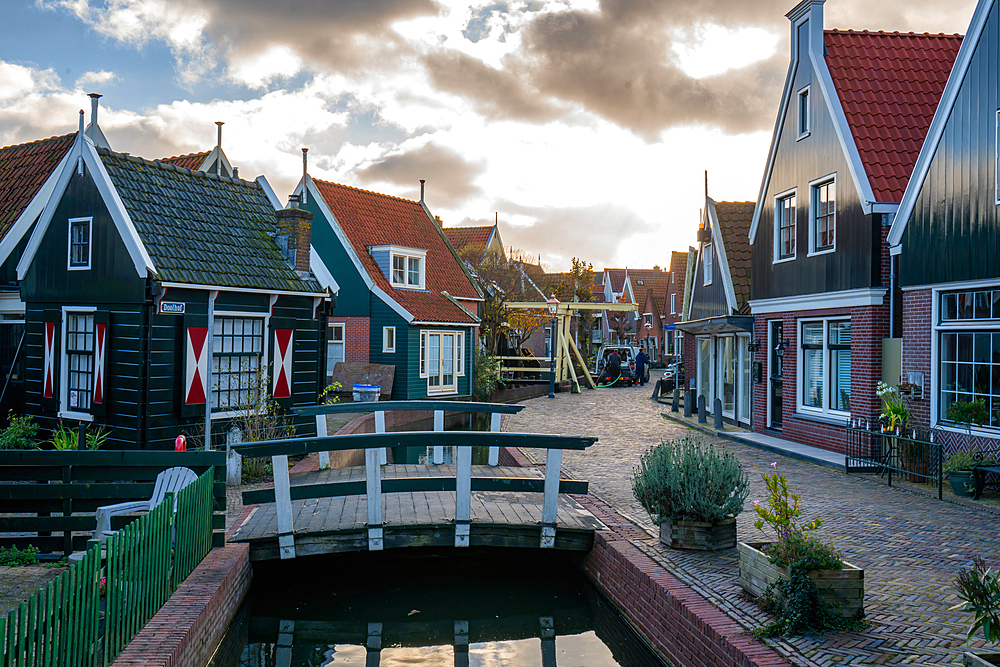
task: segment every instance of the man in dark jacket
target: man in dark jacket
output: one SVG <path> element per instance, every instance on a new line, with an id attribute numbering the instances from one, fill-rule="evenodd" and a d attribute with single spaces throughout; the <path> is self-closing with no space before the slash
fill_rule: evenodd
<path id="1" fill-rule="evenodd" d="M 635 359 L 636 374 L 636 378 L 640 386 L 645 386 L 645 368 L 648 361 L 648 357 L 643 349 L 640 349 Z"/>
<path id="2" fill-rule="evenodd" d="M 613 381 L 620 375 L 621 369 L 621 357 L 618 351 L 612 348 L 612 351 L 608 358 L 606 368 L 605 370 L 607 378 Z"/>

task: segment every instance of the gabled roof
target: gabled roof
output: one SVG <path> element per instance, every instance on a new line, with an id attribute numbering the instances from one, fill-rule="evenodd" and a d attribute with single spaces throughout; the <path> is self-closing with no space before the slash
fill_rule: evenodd
<path id="1" fill-rule="evenodd" d="M 624 287 L 624 284 L 627 273 L 627 269 L 611 268 L 606 268 L 605 271 L 606 278 L 610 283 L 612 292 L 617 293 L 621 293 Z"/>
<path id="2" fill-rule="evenodd" d="M 443 230 L 456 251 L 460 251 L 468 245 L 481 256 L 484 253 L 495 226 L 475 226 L 473 227 L 450 227 Z"/>
<path id="3" fill-rule="evenodd" d="M 11 227 L 41 188 L 73 144 L 76 134 L 72 133 L 23 144 L 10 146 L 0 149 L 0 238 L 6 235 Z"/>
<path id="4" fill-rule="evenodd" d="M 417 321 L 473 324 L 476 320 L 441 292 L 458 299 L 480 299 L 478 293 L 446 242 L 443 232 L 432 220 L 423 205 L 419 202 L 316 179 L 309 179 L 320 195 L 333 217 L 331 224 L 339 225 L 370 280 Z M 406 289 L 393 287 L 367 249 L 380 245 L 394 245 L 426 251 L 425 290 Z"/>
<path id="5" fill-rule="evenodd" d="M 672 273 L 676 273 L 680 276 L 677 282 L 679 286 L 678 291 L 683 292 L 683 285 L 688 259 L 688 252 L 682 251 L 672 251 L 669 271 Z"/>
<path id="6" fill-rule="evenodd" d="M 750 278 L 751 250 L 748 233 L 753 217 L 756 202 L 715 202 L 715 209 L 723 241 L 725 256 L 736 301 L 735 310 L 740 311 L 749 299 L 750 291 Z"/>
<path id="7" fill-rule="evenodd" d="M 637 294 L 642 294 L 640 306 L 644 305 L 651 292 L 658 314 L 663 314 L 666 295 L 669 284 L 669 274 L 658 272 L 660 274 L 646 278 L 642 278 L 644 285 L 635 287 Z"/>
<path id="8" fill-rule="evenodd" d="M 824 34 L 827 65 L 877 202 L 898 203 L 901 199 L 962 42 L 962 35 L 915 33 L 827 30 Z"/>
<path id="9" fill-rule="evenodd" d="M 198 171 L 204 163 L 210 152 L 204 150 L 203 152 L 194 153 L 158 159 L 159 162 Z"/>

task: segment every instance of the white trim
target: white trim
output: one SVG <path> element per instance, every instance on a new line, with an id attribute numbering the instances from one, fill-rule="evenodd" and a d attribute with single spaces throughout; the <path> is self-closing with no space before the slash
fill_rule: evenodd
<path id="1" fill-rule="evenodd" d="M 702 251 L 708 250 L 702 254 L 703 286 L 709 286 L 713 283 L 714 273 L 713 243 L 702 243 Z"/>
<path id="2" fill-rule="evenodd" d="M 382 352 L 385 353 L 396 353 L 396 327 L 392 326 L 382 326 L 383 337 Z M 391 332 L 392 343 L 390 347 L 389 343 L 389 333 Z"/>
<path id="3" fill-rule="evenodd" d="M 993 0 L 979 0 L 971 20 L 969 28 L 962 41 L 951 72 L 929 127 L 906 188 L 900 202 L 898 212 L 887 238 L 891 254 L 895 255 L 901 252 L 902 236 L 935 154 L 977 47 L 993 4 Z"/>
<path id="4" fill-rule="evenodd" d="M 25 315 L 25 304 L 20 298 L 18 291 L 0 291 L 0 315 L 12 314 Z M 5 322 L 13 322 L 10 320 L 0 320 L 0 323 Z"/>
<path id="5" fill-rule="evenodd" d="M 92 262 L 93 236 L 93 216 L 68 218 L 67 235 L 68 242 L 67 251 L 67 270 L 71 271 L 90 270 Z M 73 226 L 77 222 L 87 222 L 87 260 L 85 265 L 73 265 L 71 260 L 72 256 L 72 252 L 73 240 L 72 236 Z"/>
<path id="6" fill-rule="evenodd" d="M 206 334 L 214 339 L 214 326 L 221 318 L 242 319 L 262 319 L 262 329 L 261 333 L 262 345 L 259 362 L 262 368 L 270 365 L 269 348 L 271 310 L 269 307 L 266 312 L 213 310 L 211 319 L 212 327 Z M 207 370 L 208 381 L 206 385 L 206 404 L 212 420 L 224 419 L 238 416 L 242 411 L 238 406 L 234 409 L 223 411 L 217 411 L 211 407 L 212 395 L 212 387 L 211 382 L 216 376 L 214 361 L 217 355 L 227 354 L 207 344 L 204 353 L 209 354 Z M 269 387 L 272 382 L 268 382 Z"/>
<path id="7" fill-rule="evenodd" d="M 479 323 L 465 323 L 447 322 L 425 321 L 413 321 L 408 323 L 412 325 L 431 326 L 458 327 L 462 327 L 479 328 Z"/>
<path id="8" fill-rule="evenodd" d="M 393 246 L 372 246 L 369 250 L 387 251 L 389 255 L 388 274 L 387 278 L 393 288 L 413 290 L 426 290 L 426 251 L 417 249 L 402 248 Z M 397 282 L 394 277 L 395 270 L 394 261 L 397 257 L 404 259 L 403 275 L 403 282 Z M 410 263 L 414 260 L 418 261 L 418 282 L 414 284 L 409 282 L 410 272 Z"/>
<path id="9" fill-rule="evenodd" d="M 415 317 L 377 285 L 373 283 L 370 288 L 371 292 L 378 297 L 395 312 L 403 318 L 409 324 L 414 324 Z"/>
<path id="10" fill-rule="evenodd" d="M 807 84 L 797 92 L 796 105 L 797 131 L 796 141 L 803 139 L 811 135 L 811 117 L 810 84 Z M 803 98 L 805 101 L 805 128 L 803 131 L 803 109 L 802 111 Z"/>
<path id="11" fill-rule="evenodd" d="M 796 337 L 795 341 L 796 353 L 795 398 L 795 413 L 807 418 L 815 416 L 824 418 L 845 419 L 850 419 L 850 411 L 837 410 L 826 406 L 831 402 L 831 381 L 834 370 L 831 358 L 831 352 L 829 338 L 830 322 L 852 322 L 851 315 L 831 315 L 816 317 L 804 316 L 796 319 Z M 802 328 L 806 323 L 822 323 L 823 340 L 822 347 L 823 355 L 822 359 L 823 373 L 822 377 L 823 397 L 819 408 L 804 403 L 804 354 Z M 855 361 L 852 353 L 851 363 L 853 368 Z M 783 383 L 783 395 L 786 394 Z"/>
<path id="12" fill-rule="evenodd" d="M 421 330 L 419 334 L 418 371 L 421 378 L 427 378 L 427 396 L 458 394 L 459 377 L 465 377 L 465 332 L 458 330 Z M 453 367 L 453 383 L 448 385 L 441 385 L 431 388 L 428 358 L 424 356 L 430 350 L 429 341 L 430 336 L 438 336 L 442 343 L 444 335 L 453 335 L 452 359 Z M 444 370 L 444 357 L 442 353 L 438 358 L 439 366 L 438 376 L 443 382 Z M 443 351 L 443 345 L 438 350 Z"/>
<path id="13" fill-rule="evenodd" d="M 773 196 L 773 211 L 772 218 L 773 240 L 772 264 L 788 262 L 797 259 L 798 233 L 798 209 L 797 185 Z M 794 223 L 795 241 L 793 245 L 793 251 L 790 257 L 780 257 L 781 234 L 781 230 L 777 220 L 777 212 L 779 207 L 779 203 L 793 198 L 795 199 L 795 219 Z"/>
<path id="14" fill-rule="evenodd" d="M 787 108 L 798 65 L 798 59 L 796 58 L 790 61 L 787 71 L 780 104 L 772 136 L 768 157 L 761 184 L 749 232 L 749 242 L 753 246 L 758 226 L 763 202 L 769 186 L 781 134 L 787 112 Z M 792 53 L 796 53 L 795 46 L 795 35 L 797 31 L 792 27 Z"/>
<path id="15" fill-rule="evenodd" d="M 197 171 L 208 174 L 214 173 L 210 171 L 212 166 L 218 164 L 217 173 L 216 175 L 229 178 L 233 178 L 233 168 L 230 162 L 220 146 L 216 145 L 209 153 Z"/>
<path id="16" fill-rule="evenodd" d="M 755 315 L 796 311 L 806 311 L 824 309 L 874 306 L 882 306 L 884 299 L 888 288 L 863 288 L 860 289 L 772 298 L 773 299 L 750 300 L 751 312 Z"/>
<path id="17" fill-rule="evenodd" d="M 735 291 L 732 282 L 731 274 L 729 269 L 728 258 L 725 248 L 725 238 L 722 232 L 721 225 L 718 224 L 718 218 L 717 211 L 713 205 L 714 220 L 713 225 L 713 235 L 718 234 L 717 239 L 713 239 L 718 257 L 720 268 L 718 269 L 723 283 L 723 287 L 727 302 L 731 312 L 736 312 L 737 309 Z M 713 266 L 713 274 L 717 269 Z"/>
<path id="18" fill-rule="evenodd" d="M 840 201 L 840 194 L 837 182 L 837 171 L 809 182 L 808 223 L 808 248 L 807 257 L 828 253 L 836 251 L 837 229 L 837 211 Z M 818 188 L 833 183 L 834 195 L 833 227 L 834 235 L 834 244 L 830 247 L 826 247 L 820 250 L 817 249 L 817 231 L 816 227 L 818 207 L 818 199 L 817 194 Z"/>
<path id="19" fill-rule="evenodd" d="M 159 283 L 164 287 L 205 291 L 238 292 L 242 293 L 271 294 L 290 296 L 324 297 L 328 295 L 321 292 L 307 292 L 272 290 L 267 289 L 209 285 L 203 284 L 168 282 Z"/>
<path id="20" fill-rule="evenodd" d="M 312 245 L 310 245 L 310 268 L 319 283 L 332 293 L 336 293 L 340 291 L 340 286 L 327 267 L 325 263 Z"/>
<path id="21" fill-rule="evenodd" d="M 60 350 L 56 356 L 60 362 L 60 377 L 58 417 L 91 422 L 94 418 L 92 414 L 73 410 L 68 407 L 68 382 L 69 366 L 67 354 L 67 313 L 96 313 L 97 308 L 93 306 L 62 306 L 61 314 Z M 94 344 L 96 348 L 96 324 L 95 322 L 94 339 Z M 95 349 L 91 351 L 96 363 L 96 349 Z M 93 395 L 90 403 L 93 405 Z"/>
<path id="22" fill-rule="evenodd" d="M 281 204 L 280 200 L 275 193 L 264 175 L 256 177 L 255 182 L 260 185 L 267 198 L 276 211 L 282 210 L 284 208 Z"/>
<path id="23" fill-rule="evenodd" d="M 938 283 L 902 288 L 905 291 L 933 290 L 944 291 L 953 291 L 967 289 L 988 288 L 995 289 L 999 287 L 998 282 L 999 278 L 991 278 L 966 281 L 960 281 L 944 283 Z"/>
<path id="24" fill-rule="evenodd" d="M 349 258 L 368 289 L 373 289 L 375 284 L 371 276 L 362 263 L 360 258 L 330 209 L 314 184 L 312 178 L 306 174 L 304 184 L 301 179 L 293 194 L 302 194 L 304 188 L 313 194 L 314 200 Z"/>

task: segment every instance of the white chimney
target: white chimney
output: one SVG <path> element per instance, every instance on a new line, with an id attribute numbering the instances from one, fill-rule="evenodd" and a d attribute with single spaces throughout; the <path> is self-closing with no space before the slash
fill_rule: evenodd
<path id="1" fill-rule="evenodd" d="M 785 15 L 791 21 L 791 57 L 793 61 L 807 57 L 811 49 L 814 56 L 820 58 L 824 57 L 823 25 L 823 6 L 826 0 L 803 0 Z"/>

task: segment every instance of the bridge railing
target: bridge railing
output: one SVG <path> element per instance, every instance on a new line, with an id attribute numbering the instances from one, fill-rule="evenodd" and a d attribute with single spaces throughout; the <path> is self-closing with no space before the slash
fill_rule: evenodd
<path id="1" fill-rule="evenodd" d="M 276 506 L 279 554 L 282 559 L 295 557 L 294 530 L 292 509 L 293 491 L 289 481 L 287 456 L 360 449 L 365 452 L 368 547 L 371 551 L 383 549 L 383 493 L 424 491 L 456 491 L 455 547 L 469 547 L 471 516 L 471 491 L 540 491 L 543 495 L 540 548 L 554 548 L 559 493 L 586 493 L 586 482 L 560 481 L 562 450 L 567 449 L 581 450 L 596 442 L 598 438 L 499 432 L 499 414 L 515 412 L 523 407 L 497 404 L 413 401 L 337 404 L 299 410 L 301 414 L 324 414 L 374 411 L 376 416 L 376 433 L 308 437 L 237 444 L 233 446 L 241 455 L 252 457 L 272 456 L 274 489 L 244 492 L 243 503 L 275 502 Z M 496 449 L 505 445 L 547 449 L 544 480 L 472 477 L 472 448 L 477 446 Z M 456 476 L 382 480 L 380 455 L 389 447 L 419 447 L 428 445 L 435 449 L 454 445 L 456 452 Z M 435 410 L 435 431 L 384 432 L 384 409 Z M 493 431 L 443 431 L 443 414 L 446 410 L 493 413 Z M 294 499 L 358 495 L 362 492 L 360 483 L 342 482 L 334 484 L 315 484 L 294 487 Z"/>

